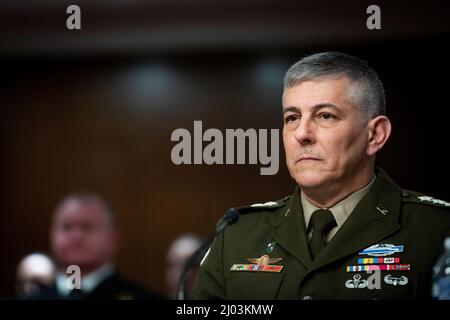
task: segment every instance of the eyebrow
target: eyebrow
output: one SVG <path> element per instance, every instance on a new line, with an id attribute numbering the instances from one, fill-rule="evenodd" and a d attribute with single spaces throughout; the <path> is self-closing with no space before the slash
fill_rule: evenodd
<path id="1" fill-rule="evenodd" d="M 340 111 L 340 108 L 337 106 L 333 104 L 327 103 L 321 103 L 323 104 L 318 104 L 313 106 L 312 108 L 312 112 L 314 112 L 314 113 L 323 108 L 330 108 L 336 111 Z M 285 114 L 287 112 L 296 112 L 298 113 L 300 111 L 299 108 L 293 106 L 289 106 L 291 107 L 288 107 L 283 110 L 283 114 Z"/>

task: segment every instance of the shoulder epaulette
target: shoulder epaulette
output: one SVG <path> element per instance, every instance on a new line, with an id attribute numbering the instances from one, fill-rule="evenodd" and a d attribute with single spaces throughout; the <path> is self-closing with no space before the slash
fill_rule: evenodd
<path id="1" fill-rule="evenodd" d="M 402 201 L 407 202 L 414 203 L 418 203 L 428 205 L 430 205 L 443 208 L 450 208 L 450 203 L 443 200 L 438 199 L 422 194 L 412 191 L 406 190 L 402 190 Z"/>
<path id="2" fill-rule="evenodd" d="M 291 196 L 288 196 L 284 198 L 276 201 L 270 201 L 263 203 L 257 203 L 247 206 L 243 206 L 235 208 L 241 214 L 260 211 L 274 210 L 282 207 L 286 204 L 290 197 Z"/>

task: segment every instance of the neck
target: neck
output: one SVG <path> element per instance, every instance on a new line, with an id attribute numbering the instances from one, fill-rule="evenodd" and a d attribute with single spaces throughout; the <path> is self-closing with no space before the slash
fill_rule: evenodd
<path id="1" fill-rule="evenodd" d="M 81 273 L 81 278 L 83 278 L 89 275 L 103 267 L 107 265 L 107 263 L 103 263 L 105 264 L 95 265 L 79 265 Z M 69 276 L 74 274 L 73 271 L 68 273 L 67 274 L 67 269 L 69 266 L 68 264 L 67 266 L 60 268 L 59 269 L 60 272 Z"/>
<path id="2" fill-rule="evenodd" d="M 345 181 L 329 182 L 327 184 L 312 188 L 301 188 L 308 201 L 320 208 L 330 208 L 353 193 L 358 191 L 368 185 L 373 178 L 374 174 L 373 167 L 368 170 L 361 171 L 357 176 Z"/>

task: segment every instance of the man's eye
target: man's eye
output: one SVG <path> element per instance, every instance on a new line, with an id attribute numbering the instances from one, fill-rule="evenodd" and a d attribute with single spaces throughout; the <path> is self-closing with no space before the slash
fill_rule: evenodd
<path id="1" fill-rule="evenodd" d="M 330 113 L 324 112 L 326 113 L 321 113 L 319 116 L 319 118 L 326 119 L 324 120 L 329 120 L 336 119 L 336 116 Z"/>
<path id="2" fill-rule="evenodd" d="M 63 231 L 69 231 L 71 229 L 71 225 L 69 224 L 61 224 L 60 226 L 59 224 L 59 229 Z"/>
<path id="3" fill-rule="evenodd" d="M 287 123 L 297 120 L 298 116 L 296 115 L 290 115 L 285 118 L 285 123 Z"/>

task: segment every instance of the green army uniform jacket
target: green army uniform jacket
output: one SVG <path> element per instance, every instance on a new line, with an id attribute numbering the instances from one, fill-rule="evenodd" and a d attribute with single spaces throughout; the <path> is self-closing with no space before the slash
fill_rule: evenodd
<path id="1" fill-rule="evenodd" d="M 399 188 L 381 169 L 377 168 L 375 180 L 370 190 L 361 200 L 343 225 L 313 261 L 309 251 L 299 189 L 291 196 L 278 201 L 246 208 L 236 223 L 230 226 L 214 242 L 199 271 L 197 279 L 190 296 L 191 299 L 416 299 L 431 297 L 431 285 L 432 267 L 442 252 L 444 238 L 449 235 L 450 221 L 449 203 Z M 266 266 L 283 266 L 279 272 L 250 271 L 256 260 L 248 261 L 266 255 L 273 260 L 263 262 L 259 269 L 271 269 Z M 382 270 L 369 273 L 364 269 L 378 268 Z"/>

